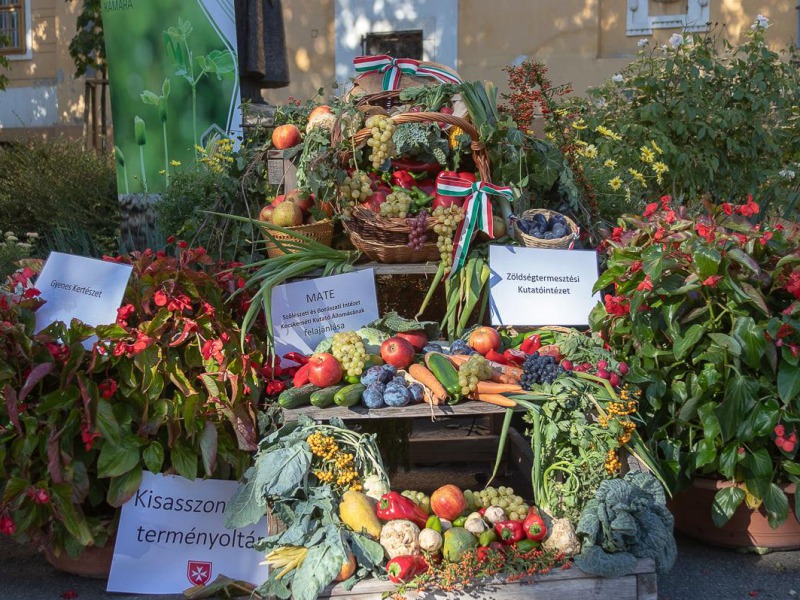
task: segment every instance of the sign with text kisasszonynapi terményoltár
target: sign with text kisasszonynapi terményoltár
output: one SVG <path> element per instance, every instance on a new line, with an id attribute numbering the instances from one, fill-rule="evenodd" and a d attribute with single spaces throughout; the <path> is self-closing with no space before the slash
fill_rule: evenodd
<path id="1" fill-rule="evenodd" d="M 267 580 L 267 567 L 259 564 L 263 559 L 263 554 L 253 549 L 255 543 L 267 535 L 266 517 L 254 526 L 232 530 L 224 526 L 226 508 L 238 486 L 236 481 L 189 479 L 172 475 L 162 475 L 145 472 L 139 490 L 122 508 L 107 590 L 113 592 L 156 594 L 177 594 L 192 586 L 209 584 L 219 575 L 255 583 Z"/>

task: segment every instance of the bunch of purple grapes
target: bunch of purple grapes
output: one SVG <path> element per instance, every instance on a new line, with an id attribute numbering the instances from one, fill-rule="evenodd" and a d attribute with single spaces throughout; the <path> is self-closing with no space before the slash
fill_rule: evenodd
<path id="1" fill-rule="evenodd" d="M 423 250 L 427 235 L 426 232 L 428 213 L 424 208 L 415 217 L 406 219 L 409 229 L 409 239 L 408 246 L 414 250 L 418 251 Z"/>

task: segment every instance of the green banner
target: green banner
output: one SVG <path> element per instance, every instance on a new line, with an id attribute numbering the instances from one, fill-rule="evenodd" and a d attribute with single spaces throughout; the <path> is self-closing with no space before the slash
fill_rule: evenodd
<path id="1" fill-rule="evenodd" d="M 103 0 L 102 7 L 113 121 L 118 190 L 120 195 L 160 193 L 166 189 L 171 175 L 178 169 L 202 158 L 204 149 L 240 127 L 241 121 L 236 45 L 236 32 L 233 0 Z"/>

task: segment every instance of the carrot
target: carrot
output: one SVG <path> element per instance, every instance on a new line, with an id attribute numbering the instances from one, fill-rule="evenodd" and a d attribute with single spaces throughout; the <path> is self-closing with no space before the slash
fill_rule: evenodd
<path id="1" fill-rule="evenodd" d="M 515 401 L 500 394 L 494 393 L 471 393 L 468 397 L 472 399 L 503 407 L 510 408 L 516 407 L 517 405 Z"/>
<path id="2" fill-rule="evenodd" d="M 522 388 L 519 384 L 509 383 L 501 383 L 489 381 L 479 381 L 476 390 L 478 394 L 497 394 L 517 392 L 523 392 Z"/>
<path id="3" fill-rule="evenodd" d="M 437 405 L 442 404 L 446 401 L 448 394 L 446 390 L 429 369 L 423 365 L 419 364 L 412 364 L 407 369 L 409 374 L 431 391 L 432 403 Z"/>
<path id="4" fill-rule="evenodd" d="M 493 371 L 489 379 L 491 382 L 499 384 L 515 385 L 519 385 L 519 380 L 515 378 L 505 374 L 498 372 Z"/>
<path id="5" fill-rule="evenodd" d="M 462 364 L 466 363 L 469 358 L 469 355 L 462 355 L 446 355 L 452 364 L 457 368 L 461 366 Z"/>

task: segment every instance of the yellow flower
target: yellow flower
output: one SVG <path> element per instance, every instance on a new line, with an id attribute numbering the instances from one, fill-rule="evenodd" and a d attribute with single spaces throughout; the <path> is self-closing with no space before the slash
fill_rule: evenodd
<path id="1" fill-rule="evenodd" d="M 647 187 L 646 181 L 642 173 L 633 168 L 629 168 L 628 171 L 635 181 L 639 182 L 644 188 L 648 188 Z"/>
<path id="2" fill-rule="evenodd" d="M 619 141 L 623 138 L 618 134 L 606 127 L 601 125 L 596 128 L 595 131 L 608 138 L 617 141 Z"/>
<path id="3" fill-rule="evenodd" d="M 572 127 L 576 129 L 577 130 L 582 130 L 586 129 L 589 125 L 586 125 L 584 120 L 582 118 L 575 121 L 572 123 Z"/>
<path id="4" fill-rule="evenodd" d="M 582 148 L 577 149 L 577 153 L 581 156 L 591 159 L 597 158 L 597 149 L 594 144 L 590 144 L 582 143 Z"/>
<path id="5" fill-rule="evenodd" d="M 664 163 L 660 161 L 655 161 L 651 166 L 654 172 L 659 173 L 657 174 L 662 174 L 669 171 L 668 166 Z"/>
<path id="6" fill-rule="evenodd" d="M 612 190 L 616 191 L 620 189 L 622 185 L 623 181 L 622 180 L 618 175 L 617 177 L 615 177 L 609 181 L 609 186 L 610 186 Z"/>
<path id="7" fill-rule="evenodd" d="M 604 167 L 611 169 L 613 169 L 617 167 L 617 161 L 611 159 L 607 159 L 604 163 Z"/>
<path id="8" fill-rule="evenodd" d="M 655 158 L 655 154 L 651 148 L 647 146 L 642 146 L 640 149 L 641 153 L 640 158 L 642 162 L 647 163 L 652 163 Z"/>
<path id="9" fill-rule="evenodd" d="M 172 160 L 171 159 L 170 164 L 173 167 L 178 167 L 182 165 L 181 161 L 176 160 Z"/>
<path id="10" fill-rule="evenodd" d="M 657 145 L 655 141 L 651 140 L 651 145 L 654 151 L 655 150 L 659 155 L 663 154 L 663 150 Z"/>

